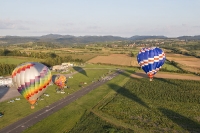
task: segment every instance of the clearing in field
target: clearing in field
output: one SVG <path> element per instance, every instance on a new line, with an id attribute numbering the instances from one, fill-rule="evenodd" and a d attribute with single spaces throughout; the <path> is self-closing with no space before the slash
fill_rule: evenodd
<path id="1" fill-rule="evenodd" d="M 138 66 L 138 65 L 137 61 L 135 57 L 131 57 L 127 55 L 123 54 L 112 54 L 108 56 L 98 56 L 88 61 L 88 63 L 95 63 L 110 64 L 115 65 L 130 66 Z"/>

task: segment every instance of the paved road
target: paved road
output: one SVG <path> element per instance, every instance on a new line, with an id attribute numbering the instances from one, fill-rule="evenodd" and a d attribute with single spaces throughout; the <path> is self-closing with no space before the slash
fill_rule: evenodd
<path id="1" fill-rule="evenodd" d="M 109 80 L 110 80 L 119 74 L 119 72 L 116 72 L 104 78 L 103 80 L 93 83 L 90 85 L 68 96 L 46 107 L 24 118 L 4 128 L 0 130 L 0 133 L 19 133 L 35 124 L 40 121 L 46 117 L 50 116 L 50 115 L 66 106 L 72 102 L 86 94 L 92 90 L 100 86 Z"/>

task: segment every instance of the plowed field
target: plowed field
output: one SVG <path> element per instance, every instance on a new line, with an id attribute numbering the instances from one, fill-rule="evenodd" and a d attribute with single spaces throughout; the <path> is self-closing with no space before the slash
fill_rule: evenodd
<path id="1" fill-rule="evenodd" d="M 98 56 L 88 61 L 88 63 L 95 63 L 110 64 L 116 65 L 129 66 L 138 66 L 138 64 L 135 57 L 131 57 L 127 55 L 121 54 L 112 54 L 108 56 Z"/>

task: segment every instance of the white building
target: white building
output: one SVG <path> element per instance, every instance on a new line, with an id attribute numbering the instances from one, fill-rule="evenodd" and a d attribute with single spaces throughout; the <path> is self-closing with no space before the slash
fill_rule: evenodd
<path id="1" fill-rule="evenodd" d="M 0 78 L 0 86 L 5 86 L 5 85 L 9 86 L 12 85 L 12 78 Z"/>
<path id="2" fill-rule="evenodd" d="M 61 69 L 61 65 L 56 65 L 52 67 L 52 70 L 60 70 Z"/>
<path id="3" fill-rule="evenodd" d="M 62 66 L 65 67 L 73 67 L 73 64 L 71 63 L 62 63 Z"/>
<path id="4" fill-rule="evenodd" d="M 68 68 L 69 67 L 73 67 L 74 65 L 70 63 L 63 63 L 60 65 L 56 65 L 52 67 L 52 70 L 63 70 Z"/>

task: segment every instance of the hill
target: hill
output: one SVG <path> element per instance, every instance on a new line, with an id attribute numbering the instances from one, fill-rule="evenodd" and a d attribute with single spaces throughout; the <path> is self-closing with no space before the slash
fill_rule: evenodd
<path id="1" fill-rule="evenodd" d="M 67 35 L 51 34 L 47 34 L 49 35 L 37 36 L 2 36 L 0 39 L 0 44 L 4 44 L 2 45 L 9 44 L 23 43 L 32 42 L 49 42 L 61 44 L 82 44 L 99 42 L 114 41 L 132 41 L 150 39 L 172 39 L 165 36 L 140 36 L 138 35 L 127 38 L 126 37 L 114 36 L 108 35 L 110 36 L 79 36 Z M 196 36 L 181 36 L 173 39 L 186 40 L 200 40 L 200 35 Z"/>

